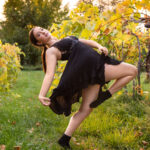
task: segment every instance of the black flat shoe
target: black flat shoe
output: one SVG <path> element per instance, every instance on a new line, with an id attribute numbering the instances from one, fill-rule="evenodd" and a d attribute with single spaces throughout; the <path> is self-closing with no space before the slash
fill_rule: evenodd
<path id="1" fill-rule="evenodd" d="M 110 92 L 108 91 L 110 90 L 108 90 L 104 92 L 103 93 L 101 87 L 100 90 L 98 97 L 95 101 L 90 104 L 91 109 L 92 108 L 95 108 L 101 104 L 106 100 L 110 98 L 112 96 Z"/>
<path id="2" fill-rule="evenodd" d="M 71 150 L 71 148 L 69 144 L 69 142 L 71 138 L 72 137 L 65 134 L 63 134 L 61 138 L 58 140 L 58 144 L 66 150 Z"/>
<path id="3" fill-rule="evenodd" d="M 63 148 L 65 149 L 63 150 L 71 150 L 71 149 L 70 145 L 65 143 L 66 144 L 62 143 L 59 139 L 58 144 Z"/>

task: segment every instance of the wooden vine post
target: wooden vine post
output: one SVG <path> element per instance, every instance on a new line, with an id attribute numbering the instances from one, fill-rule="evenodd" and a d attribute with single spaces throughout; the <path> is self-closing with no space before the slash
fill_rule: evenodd
<path id="1" fill-rule="evenodd" d="M 146 57 L 146 77 L 147 81 L 149 81 L 150 83 L 150 44 L 149 42 L 148 49 L 148 53 Z"/>
<path id="2" fill-rule="evenodd" d="M 138 82 L 137 91 L 140 95 L 141 91 L 141 83 L 140 79 L 141 67 L 141 54 L 140 41 L 138 36 L 134 33 L 131 34 L 136 37 L 138 45 L 139 54 L 138 67 L 138 76 L 137 74 Z"/>

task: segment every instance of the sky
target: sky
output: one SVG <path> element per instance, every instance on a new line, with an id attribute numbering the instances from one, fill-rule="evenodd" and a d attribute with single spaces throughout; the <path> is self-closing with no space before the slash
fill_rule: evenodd
<path id="1" fill-rule="evenodd" d="M 0 20 L 3 20 L 4 18 L 3 14 L 2 16 L 3 11 L 3 7 L 5 0 L 0 0 Z"/>
<path id="2" fill-rule="evenodd" d="M 62 5 L 64 5 L 68 3 L 69 3 L 69 9 L 71 9 L 75 8 L 76 3 L 77 5 L 78 0 L 62 0 Z"/>
<path id="3" fill-rule="evenodd" d="M 67 5 L 65 4 L 69 3 L 69 9 L 73 9 L 78 1 L 79 0 L 62 0 L 62 6 Z M 0 0 L 0 20 L 4 20 L 3 11 L 3 6 L 6 0 Z"/>

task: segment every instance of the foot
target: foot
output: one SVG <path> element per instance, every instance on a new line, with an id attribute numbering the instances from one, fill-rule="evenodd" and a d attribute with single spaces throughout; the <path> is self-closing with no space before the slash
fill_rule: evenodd
<path id="1" fill-rule="evenodd" d="M 61 139 L 60 141 L 59 139 L 58 144 L 66 150 L 71 150 L 71 148 L 69 144 L 70 143 L 65 143 L 61 142 Z"/>
<path id="2" fill-rule="evenodd" d="M 71 137 L 65 134 L 63 134 L 61 138 L 58 140 L 58 144 L 66 150 L 71 150 L 71 148 L 69 144 L 69 142 L 71 138 Z"/>
<path id="3" fill-rule="evenodd" d="M 105 92 L 100 91 L 99 95 L 97 99 L 98 100 L 96 100 L 90 104 L 91 109 L 92 108 L 95 108 L 105 101 L 106 100 L 110 98 L 112 96 L 110 92 L 108 90 Z"/>

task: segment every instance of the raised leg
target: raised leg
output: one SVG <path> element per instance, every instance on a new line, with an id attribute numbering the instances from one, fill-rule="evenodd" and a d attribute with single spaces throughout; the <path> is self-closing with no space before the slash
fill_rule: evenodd
<path id="1" fill-rule="evenodd" d="M 116 65 L 113 65 L 105 64 L 105 81 L 108 81 L 116 79 L 116 80 L 109 89 L 110 93 L 113 94 L 119 90 L 132 80 L 136 77 L 137 73 L 137 68 L 134 66 L 130 64 L 122 62 L 121 64 L 114 66 Z"/>
<path id="2" fill-rule="evenodd" d="M 116 80 L 110 88 L 106 92 L 102 92 L 100 91 L 98 98 L 98 99 L 91 103 L 90 106 L 91 108 L 95 108 L 96 107 L 102 103 L 107 99 L 111 97 L 112 95 L 113 94 L 119 90 L 132 80 L 132 79 L 136 77 L 137 73 L 137 71 L 136 67 L 130 64 L 129 64 L 122 62 L 121 64 L 117 65 L 113 65 L 105 64 L 105 80 L 106 82 L 112 80 L 116 79 Z"/>

